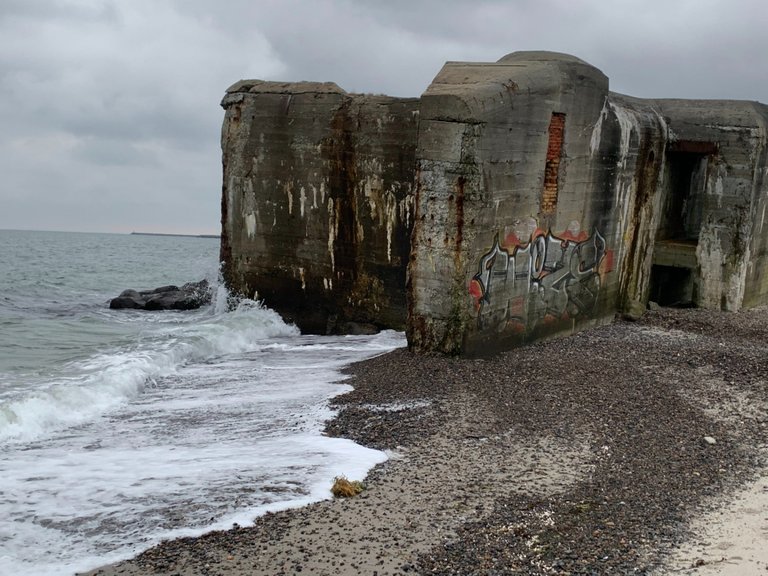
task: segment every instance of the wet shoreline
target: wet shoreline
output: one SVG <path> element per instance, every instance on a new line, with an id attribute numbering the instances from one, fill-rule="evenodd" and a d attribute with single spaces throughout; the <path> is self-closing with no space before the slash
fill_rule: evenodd
<path id="1" fill-rule="evenodd" d="M 96 570 L 92 574 L 378 574 L 643 574 L 663 566 L 669 553 L 690 536 L 690 522 L 739 487 L 747 485 L 761 474 L 765 466 L 768 394 L 768 309 L 732 313 L 664 309 L 646 314 L 639 322 L 619 322 L 569 337 L 536 344 L 480 360 L 413 355 L 402 349 L 349 367 L 354 390 L 332 401 L 340 412 L 327 426 L 327 433 L 390 451 L 390 460 L 370 471 L 364 494 L 349 500 L 331 500 L 258 518 L 254 526 L 166 542 L 129 561 Z"/>

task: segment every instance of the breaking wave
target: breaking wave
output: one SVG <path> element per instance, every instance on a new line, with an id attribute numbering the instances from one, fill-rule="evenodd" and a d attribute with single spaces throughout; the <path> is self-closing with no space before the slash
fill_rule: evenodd
<path id="1" fill-rule="evenodd" d="M 299 332 L 295 327 L 285 324 L 278 314 L 254 301 L 244 300 L 234 303 L 221 285 L 216 290 L 212 304 L 204 309 L 187 313 L 152 314 L 118 311 L 103 314 L 103 321 L 116 325 L 129 323 L 135 337 L 126 345 L 124 333 L 116 331 L 112 345 L 106 344 L 103 349 L 83 359 L 63 364 L 56 373 L 29 386 L 29 382 L 11 388 L 24 391 L 15 395 L 11 393 L 0 399 L 0 442 L 37 440 L 55 431 L 87 422 L 139 396 L 146 387 L 154 385 L 158 379 L 172 375 L 181 367 L 194 363 L 201 363 L 218 356 L 255 350 L 278 339 L 296 336 Z"/>

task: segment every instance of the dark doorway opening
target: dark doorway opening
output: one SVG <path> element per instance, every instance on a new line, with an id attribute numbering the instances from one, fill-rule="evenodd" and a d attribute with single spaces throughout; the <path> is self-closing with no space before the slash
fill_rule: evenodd
<path id="1" fill-rule="evenodd" d="M 662 240 L 672 239 L 687 240 L 697 240 L 699 235 L 701 226 L 708 160 L 708 155 L 695 152 L 681 151 L 668 151 L 667 156 L 665 187 L 665 199 L 657 232 L 657 239 Z"/>
<path id="2" fill-rule="evenodd" d="M 665 307 L 693 307 L 695 300 L 693 275 L 691 269 L 687 268 L 658 265 L 653 265 L 651 272 L 649 300 Z"/>

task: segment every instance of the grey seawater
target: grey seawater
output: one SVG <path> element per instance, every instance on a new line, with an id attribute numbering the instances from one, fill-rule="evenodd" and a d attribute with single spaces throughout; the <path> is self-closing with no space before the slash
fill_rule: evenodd
<path id="1" fill-rule="evenodd" d="M 257 514 L 325 498 L 333 475 L 362 477 L 370 467 L 386 458 L 382 453 L 321 435 L 324 420 L 331 416 L 326 400 L 347 389 L 339 370 L 348 364 L 404 345 L 403 334 L 390 332 L 364 337 L 307 337 L 256 302 L 244 301 L 235 309 L 227 308 L 225 288 L 218 286 L 213 304 L 197 311 L 152 313 L 108 310 L 107 301 L 127 287 L 142 289 L 206 278 L 217 283 L 218 240 L 201 238 L 7 231 L 0 232 L 0 535 L 0 574 L 70 574 L 135 554 L 164 538 L 197 534 L 213 528 L 248 524 Z"/>
<path id="2" fill-rule="evenodd" d="M 0 230 L 0 374 L 40 371 L 89 353 L 94 348 L 130 337 L 135 330 L 131 323 L 118 322 L 103 304 L 126 288 L 142 289 L 206 278 L 214 282 L 217 278 L 219 241 L 211 238 L 177 237 Z"/>

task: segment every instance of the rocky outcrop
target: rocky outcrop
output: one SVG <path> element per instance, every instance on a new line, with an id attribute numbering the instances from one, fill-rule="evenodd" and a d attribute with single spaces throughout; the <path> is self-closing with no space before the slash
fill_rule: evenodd
<path id="1" fill-rule="evenodd" d="M 205 279 L 198 282 L 187 283 L 180 287 L 173 285 L 164 286 L 150 290 L 138 291 L 131 289 L 125 290 L 117 297 L 111 300 L 109 305 L 110 309 L 139 309 L 151 311 L 166 310 L 187 310 L 196 309 L 211 302 L 212 292 L 209 284 Z"/>

